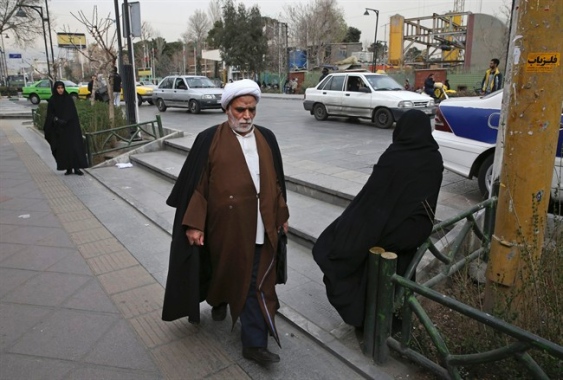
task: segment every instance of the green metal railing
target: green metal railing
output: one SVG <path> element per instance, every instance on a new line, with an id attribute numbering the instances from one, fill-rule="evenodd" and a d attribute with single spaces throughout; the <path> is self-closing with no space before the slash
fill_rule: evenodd
<path id="1" fill-rule="evenodd" d="M 431 288 L 476 258 L 484 258 L 489 251 L 493 217 L 497 199 L 492 198 L 453 218 L 440 223 L 434 227 L 433 232 L 441 231 L 465 218 L 465 224 L 447 252 L 440 252 L 429 238 L 419 249 L 403 278 L 396 273 L 396 254 L 387 252 L 382 248 L 376 247 L 371 249 L 368 262 L 368 286 L 364 330 L 364 353 L 372 357 L 376 363 L 383 364 L 388 360 L 390 348 L 432 371 L 440 377 L 448 379 L 461 379 L 460 368 L 485 363 L 498 361 L 511 357 L 521 362 L 534 379 L 548 379 L 546 373 L 534 360 L 527 351 L 537 349 L 563 361 L 563 347 L 436 291 Z M 426 298 L 490 327 L 496 331 L 512 338 L 514 342 L 493 350 L 478 353 L 454 355 L 450 353 L 446 342 L 424 309 L 418 298 Z M 441 360 L 442 366 L 409 347 L 411 337 L 413 312 L 420 321 L 435 347 Z M 428 250 L 446 266 L 441 272 L 421 285 L 409 280 L 414 272 L 423 255 Z M 482 246 L 460 260 L 454 261 L 461 248 L 463 241 L 472 230 Z M 400 341 L 391 336 L 394 311 L 400 311 L 402 318 Z M 474 214 L 482 209 L 486 212 L 484 227 L 480 229 Z"/>
<path id="2" fill-rule="evenodd" d="M 89 166 L 93 165 L 94 156 L 102 155 L 107 153 L 130 148 L 146 144 L 164 136 L 162 124 L 160 115 L 157 115 L 155 120 L 104 130 L 93 132 L 84 133 Z"/>

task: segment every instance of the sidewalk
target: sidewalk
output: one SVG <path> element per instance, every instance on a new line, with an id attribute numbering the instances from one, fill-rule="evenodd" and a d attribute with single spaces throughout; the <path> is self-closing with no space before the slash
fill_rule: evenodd
<path id="1" fill-rule="evenodd" d="M 65 176 L 54 170 L 54 162 L 44 140 L 18 120 L 0 120 L 0 290 L 0 337 L 0 379 L 161 379 L 225 378 L 248 379 L 321 379 L 390 378 L 386 373 L 365 361 L 353 369 L 316 344 L 310 337 L 281 318 L 277 318 L 283 350 L 271 344 L 269 348 L 281 354 L 282 363 L 271 367 L 261 367 L 242 358 L 238 323 L 231 332 L 230 323 L 212 323 L 207 305 L 202 304 L 202 324 L 196 327 L 183 320 L 167 324 L 160 320 L 163 292 L 162 280 L 158 281 L 149 273 L 166 273 L 161 260 L 150 260 L 168 250 L 170 236 L 89 177 Z"/>
<path id="2" fill-rule="evenodd" d="M 32 114 L 31 113 L 32 105 L 27 99 L 23 98 L 9 98 L 0 96 L 0 119 L 20 119 L 31 118 Z"/>

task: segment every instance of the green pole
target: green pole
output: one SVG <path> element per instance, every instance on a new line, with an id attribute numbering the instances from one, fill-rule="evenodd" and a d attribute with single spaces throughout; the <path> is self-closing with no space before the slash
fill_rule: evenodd
<path id="1" fill-rule="evenodd" d="M 383 364 L 387 361 L 389 353 L 389 349 L 387 345 L 387 340 L 391 334 L 391 328 L 394 304 L 394 285 L 390 278 L 396 273 L 397 259 L 397 254 L 390 252 L 385 252 L 380 255 L 379 276 L 378 275 L 376 310 L 375 340 L 373 360 L 378 364 Z"/>
<path id="2" fill-rule="evenodd" d="M 365 307 L 363 338 L 363 353 L 373 358 L 374 350 L 376 311 L 377 287 L 377 281 L 379 270 L 380 255 L 385 252 L 385 249 L 378 247 L 372 247 L 369 251 L 367 267 L 367 287 Z"/>

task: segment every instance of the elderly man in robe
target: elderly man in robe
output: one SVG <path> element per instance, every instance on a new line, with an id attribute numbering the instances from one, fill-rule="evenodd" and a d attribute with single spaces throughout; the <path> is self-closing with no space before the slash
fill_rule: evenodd
<path id="1" fill-rule="evenodd" d="M 246 358 L 261 363 L 279 362 L 279 356 L 267 349 L 268 334 L 272 335 L 279 346 L 279 337 L 274 320 L 279 304 L 275 290 L 276 278 L 276 252 L 279 229 L 287 230 L 288 211 L 281 154 L 274 134 L 268 129 L 253 124 L 261 94 L 259 86 L 253 80 L 240 80 L 226 86 L 220 103 L 228 118 L 226 122 L 205 130 L 198 135 L 166 204 L 176 208 L 162 320 L 169 321 L 188 316 L 190 323 L 200 323 L 199 303 L 205 300 L 213 307 L 211 313 L 213 321 L 225 320 L 228 305 L 233 326 L 239 317 L 241 322 L 242 355 Z"/>

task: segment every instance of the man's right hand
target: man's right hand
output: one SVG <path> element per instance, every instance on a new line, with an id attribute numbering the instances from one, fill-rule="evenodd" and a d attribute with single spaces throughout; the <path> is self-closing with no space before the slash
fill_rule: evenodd
<path id="1" fill-rule="evenodd" d="M 204 242 L 204 232 L 197 229 L 188 228 L 186 231 L 186 235 L 188 239 L 190 245 L 194 245 L 203 246 Z"/>

